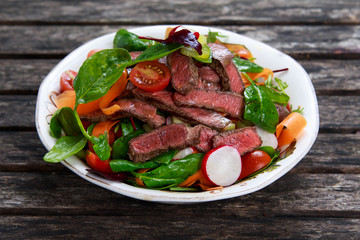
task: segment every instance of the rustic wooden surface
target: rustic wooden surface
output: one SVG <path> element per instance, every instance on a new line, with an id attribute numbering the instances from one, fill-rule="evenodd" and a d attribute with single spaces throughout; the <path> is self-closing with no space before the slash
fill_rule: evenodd
<path id="1" fill-rule="evenodd" d="M 249 1 L 224 0 L 220 1 L 160 0 L 121 1 L 115 0 L 91 1 L 51 1 L 1 0 L 0 5 L 0 146 L 1 153 L 0 170 L 0 239 L 360 239 L 360 80 L 360 2 L 356 0 Z M 119 28 L 129 28 L 138 26 L 169 23 L 174 24 L 195 24 L 221 27 L 267 43 L 295 58 L 309 73 L 317 93 L 320 113 L 320 132 L 312 149 L 300 163 L 281 179 L 262 190 L 246 196 L 208 203 L 184 205 L 168 205 L 141 201 L 122 196 L 93 185 L 77 176 L 60 164 L 50 164 L 41 160 L 46 151 L 38 138 L 35 127 L 34 115 L 37 90 L 43 78 L 65 55 L 86 41 L 103 34 L 115 31 Z"/>

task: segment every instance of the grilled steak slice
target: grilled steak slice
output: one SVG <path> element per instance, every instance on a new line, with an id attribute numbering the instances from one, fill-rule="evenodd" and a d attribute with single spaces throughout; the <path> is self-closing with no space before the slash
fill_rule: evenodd
<path id="1" fill-rule="evenodd" d="M 199 143 L 199 130 L 196 128 L 190 128 L 183 124 L 170 124 L 157 129 L 151 132 L 143 134 L 129 141 L 129 155 L 130 159 L 134 162 L 144 162 L 157 155 L 161 153 L 165 152 L 169 150 L 179 150 Z"/>
<path id="2" fill-rule="evenodd" d="M 255 127 L 244 127 L 246 128 L 242 128 L 224 132 L 217 135 L 213 138 L 213 148 L 215 148 L 224 145 L 229 145 L 233 146 L 239 151 L 240 155 L 242 155 L 260 146 L 261 146 L 262 142 L 261 138 L 258 135 Z"/>
<path id="3" fill-rule="evenodd" d="M 203 66 L 199 68 L 198 67 L 198 72 L 200 79 L 207 82 L 216 83 L 220 82 L 220 78 L 216 71 L 209 66 Z"/>
<path id="4" fill-rule="evenodd" d="M 221 79 L 224 92 L 225 91 L 230 91 L 238 94 L 242 94 L 245 88 L 240 74 L 234 63 L 232 61 L 233 56 L 230 50 L 229 50 L 224 46 L 220 44 L 212 43 L 208 44 L 213 54 L 213 61 L 210 66 L 218 73 Z"/>
<path id="5" fill-rule="evenodd" d="M 117 104 L 121 109 L 111 115 L 106 115 L 100 110 L 90 114 L 80 117 L 84 120 L 95 122 L 103 121 L 108 120 L 112 120 L 129 117 L 133 117 L 137 118 L 142 121 L 147 122 L 152 128 L 157 128 L 165 124 L 165 118 L 162 116 L 157 114 L 156 111 L 157 109 L 153 106 L 145 102 L 135 99 L 118 99 L 120 100 L 113 101 L 111 105 Z"/>
<path id="6" fill-rule="evenodd" d="M 220 91 L 222 88 L 221 84 L 219 83 L 210 82 L 200 79 L 199 78 L 197 89 L 211 90 L 215 90 Z"/>
<path id="7" fill-rule="evenodd" d="M 181 54 L 180 51 L 177 51 L 167 56 L 167 62 L 170 69 L 171 75 L 171 84 L 174 89 L 179 92 L 184 93 L 197 86 L 198 80 L 198 70 L 192 58 Z"/>
<path id="8" fill-rule="evenodd" d="M 173 98 L 176 105 L 180 106 L 201 107 L 225 113 L 237 118 L 242 118 L 243 114 L 244 106 L 244 100 L 242 97 L 230 92 L 225 92 L 206 90 L 199 90 L 198 89 L 189 91 L 186 95 L 182 95 L 177 93 L 174 94 Z"/>
<path id="9" fill-rule="evenodd" d="M 181 117 L 181 119 L 188 123 L 192 124 L 197 124 L 201 123 L 215 129 L 220 131 L 224 129 L 227 125 L 231 123 L 229 119 L 218 113 L 210 110 L 199 108 L 181 107 L 177 107 L 173 101 L 172 96 L 172 92 L 165 90 L 160 91 L 156 92 L 148 92 L 138 89 L 134 89 L 133 93 L 137 98 L 146 100 L 159 109 L 163 110 L 170 113 Z"/>
<path id="10" fill-rule="evenodd" d="M 195 146 L 194 146 L 198 151 L 206 153 L 207 152 L 211 150 L 212 146 L 212 141 L 214 136 L 218 134 L 218 132 L 214 130 L 203 125 L 198 125 L 193 128 L 199 128 L 200 134 L 199 133 L 200 143 Z"/>
<path id="11" fill-rule="evenodd" d="M 194 120 L 200 123 L 215 129 L 219 131 L 221 131 L 227 127 L 231 122 L 230 120 L 217 112 L 201 108 L 180 107 L 179 115 L 183 116 L 190 119 L 190 120 Z"/>

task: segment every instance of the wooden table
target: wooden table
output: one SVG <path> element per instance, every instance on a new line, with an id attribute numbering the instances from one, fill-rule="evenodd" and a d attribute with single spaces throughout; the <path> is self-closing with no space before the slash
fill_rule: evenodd
<path id="1" fill-rule="evenodd" d="M 0 239 L 314 239 L 360 239 L 360 103 L 360 0 L 350 0 L 260 1 L 238 1 L 232 0 L 210 1 L 143 0 L 133 1 L 104 0 L 100 1 L 51 1 L 1 0 L 0 5 L 0 142 L 1 155 L 0 168 Z M 318 98 L 321 124 L 318 138 L 310 152 L 296 167 L 279 180 L 264 189 L 249 195 L 226 200 L 199 204 L 181 205 L 167 205 L 136 200 L 102 189 L 80 178 L 60 164 L 50 164 L 41 160 L 46 151 L 39 140 L 35 128 L 34 115 L 37 90 L 43 78 L 65 55 L 83 43 L 95 37 L 124 28 L 138 26 L 169 23 L 174 24 L 195 24 L 221 27 L 264 42 L 294 57 L 307 70 L 314 84 Z"/>

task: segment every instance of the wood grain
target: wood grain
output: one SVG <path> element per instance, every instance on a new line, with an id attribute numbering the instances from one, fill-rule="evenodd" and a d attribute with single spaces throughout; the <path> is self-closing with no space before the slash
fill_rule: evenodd
<path id="1" fill-rule="evenodd" d="M 325 218 L 327 219 L 313 218 L 269 218 L 265 216 L 254 218 L 247 217 L 243 218 L 235 216 L 230 217 L 216 213 L 208 213 L 208 219 L 201 215 L 195 216 L 177 216 L 165 217 L 157 215 L 151 217 L 151 221 L 142 216 L 135 217 L 122 215 L 101 217 L 97 216 L 90 217 L 86 216 L 6 216 L 0 217 L 0 230 L 4 239 L 21 239 L 25 236 L 28 240 L 35 239 L 115 239 L 178 239 L 182 240 L 191 239 L 197 240 L 210 239 L 238 239 L 239 235 L 243 239 L 323 239 L 357 239 L 358 235 L 358 227 L 360 223 L 360 219 Z M 211 225 L 209 225 L 209 219 L 211 219 Z"/>
<path id="2" fill-rule="evenodd" d="M 360 88 L 360 83 L 358 73 L 358 67 L 360 64 L 360 60 L 330 60 L 324 59 L 318 60 L 315 59 L 311 60 L 300 60 L 299 62 L 308 73 L 311 79 L 317 93 L 321 95 L 332 94 L 359 94 Z M 36 94 L 40 84 L 44 78 L 61 59 L 0 59 L 0 93 L 11 94 L 15 94 L 19 93 L 24 94 Z"/>
<path id="3" fill-rule="evenodd" d="M 230 30 L 235 32 L 266 43 L 282 51 L 298 58 L 315 57 L 349 58 L 358 58 L 360 54 L 360 26 L 271 26 L 233 26 L 223 26 L 224 29 Z M 30 56 L 39 55 L 50 55 L 63 56 L 89 40 L 107 33 L 113 32 L 124 27 L 129 28 L 129 26 L 28 26 L 10 26 L 4 25 L 0 27 L 0 55 L 7 56 L 12 55 L 19 56 L 26 55 Z M 26 44 L 23 44 L 24 39 L 27 39 Z"/>
<path id="4" fill-rule="evenodd" d="M 54 0 L 43 1 L 39 0 L 33 1 L 19 0 L 15 1 L 3 0 L 0 4 L 0 21 L 7 23 L 24 23 L 32 22 L 38 24 L 50 23 L 93 24 L 129 23 L 144 24 L 190 23 L 201 24 L 251 24 L 274 23 L 279 24 L 320 23 L 327 24 L 331 23 L 358 24 L 360 16 L 358 0 L 343 1 L 319 0 L 289 1 L 281 0 L 256 2 L 249 0 L 235 1 L 237 0 L 211 1 L 202 0 L 196 1 L 184 0 L 180 1 L 172 0 L 150 0 L 128 1 L 105 0 L 100 2 L 94 1 L 66 1 Z"/>
<path id="5" fill-rule="evenodd" d="M 279 180 L 267 187 L 257 192 L 247 195 L 230 199 L 199 204 L 191 204 L 182 206 L 158 204 L 134 199 L 120 195 L 94 185 L 84 180 L 72 173 L 29 173 L 0 173 L 0 189 L 2 193 L 0 197 L 0 214 L 33 215 L 114 215 L 141 216 L 156 216 L 160 211 L 163 217 L 182 216 L 194 216 L 201 215 L 207 217 L 213 214 L 226 216 L 247 217 L 275 216 L 280 217 L 288 216 L 297 217 L 345 217 L 360 218 L 360 204 L 358 200 L 360 196 L 360 189 L 356 186 L 360 179 L 360 174 L 300 174 L 288 173 Z M 201 211 L 207 209 L 206 213 Z"/>

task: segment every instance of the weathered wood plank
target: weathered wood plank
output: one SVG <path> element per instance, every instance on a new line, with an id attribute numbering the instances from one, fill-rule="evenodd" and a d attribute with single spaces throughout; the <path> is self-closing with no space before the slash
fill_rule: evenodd
<path id="1" fill-rule="evenodd" d="M 330 93 L 334 94 L 339 93 L 358 93 L 360 89 L 360 82 L 358 76 L 358 66 L 360 66 L 360 60 L 300 60 L 299 62 L 305 69 L 308 73 L 318 94 L 325 94 Z M 23 92 L 30 93 L 36 93 L 41 82 L 44 78 L 57 63 L 61 61 L 59 59 L 0 59 L 0 92 L 11 93 Z"/>
<path id="2" fill-rule="evenodd" d="M 224 28 L 247 36 L 254 39 L 265 42 L 272 46 L 289 54 L 296 56 L 319 56 L 327 55 L 342 56 L 353 55 L 358 56 L 360 53 L 359 42 L 360 44 L 360 26 L 274 26 L 224 26 Z M 83 43 L 93 38 L 97 37 L 106 33 L 113 32 L 122 27 L 129 27 L 127 26 L 29 26 L 6 26 L 0 26 L 0 54 L 4 55 L 13 54 L 52 54 L 65 55 Z M 27 39 L 26 44 L 24 44 L 24 39 Z"/>
<path id="3" fill-rule="evenodd" d="M 228 23 L 246 24 L 250 23 L 254 24 L 266 22 L 275 23 L 349 23 L 354 24 L 360 22 L 360 7 L 359 2 L 355 0 L 347 1 L 341 1 L 321 0 L 313 1 L 309 0 L 303 1 L 290 1 L 278 0 L 269 2 L 265 1 L 255 3 L 250 0 L 246 0 L 238 1 L 234 0 L 212 1 L 201 0 L 197 1 L 185 0 L 180 1 L 172 0 L 153 0 L 127 1 L 105 0 L 100 3 L 96 1 L 80 1 L 80 2 L 53 0 L 43 1 L 39 0 L 35 1 L 28 1 L 24 0 L 10 1 L 3 0 L 0 4 L 0 21 L 9 23 L 13 22 L 60 23 L 123 23 L 149 24 L 158 23 L 162 24 L 173 23 L 229 24 Z"/>
<path id="4" fill-rule="evenodd" d="M 320 113 L 320 128 L 326 131 L 335 132 L 345 131 L 350 132 L 358 131 L 360 128 L 360 111 L 358 111 L 358 104 L 360 101 L 360 96 L 356 95 L 352 96 L 318 96 L 319 109 Z M 36 96 L 30 95 L 0 95 L 0 128 L 13 128 L 15 127 L 34 128 L 35 125 L 34 116 L 36 100 Z"/>
<path id="5" fill-rule="evenodd" d="M 243 239 L 331 239 L 357 239 L 358 235 L 358 227 L 360 223 L 360 219 L 343 219 L 331 218 L 327 219 L 315 218 L 274 218 L 260 217 L 259 219 L 247 218 L 241 218 L 234 216 L 230 216 L 219 214 L 208 214 L 208 219 L 201 215 L 175 216 L 165 217 L 159 212 L 157 216 L 153 216 L 149 221 L 141 216 L 136 217 L 122 216 L 108 216 L 104 217 L 94 216 L 73 216 L 69 217 L 65 216 L 52 216 L 48 217 L 36 216 L 4 216 L 0 217 L 0 230 L 4 239 L 105 239 L 192 239 L 196 240 L 207 239 L 239 239 L 239 235 Z"/>
<path id="6" fill-rule="evenodd" d="M 219 201 L 193 205 L 186 205 L 180 208 L 175 205 L 154 204 L 147 202 L 132 199 L 96 186 L 71 173 L 0 173 L 0 215 L 29 215 L 51 215 L 55 214 L 68 215 L 99 215 L 156 216 L 161 211 L 163 217 L 180 216 L 187 216 L 200 214 L 208 218 L 209 214 L 242 217 L 281 216 L 314 217 L 352 217 L 360 218 L 360 190 L 358 186 L 360 179 L 360 174 L 299 174 L 289 173 L 271 185 L 255 193 L 235 198 Z M 201 211 L 207 209 L 206 213 Z"/>
<path id="7" fill-rule="evenodd" d="M 353 173 L 360 174 L 360 164 L 359 160 L 360 152 L 359 146 L 360 138 L 360 134 L 324 134 L 320 133 L 313 147 L 303 160 L 291 171 L 295 173 Z M 0 152 L 2 152 L 2 159 L 0 162 L 0 171 L 5 172 L 26 172 L 30 171 L 45 172 L 53 171 L 60 172 L 67 172 L 66 168 L 61 164 L 57 164 L 47 163 L 42 160 L 46 150 L 41 143 L 36 132 L 15 132 L 11 131 L 7 132 L 0 132 Z"/>

